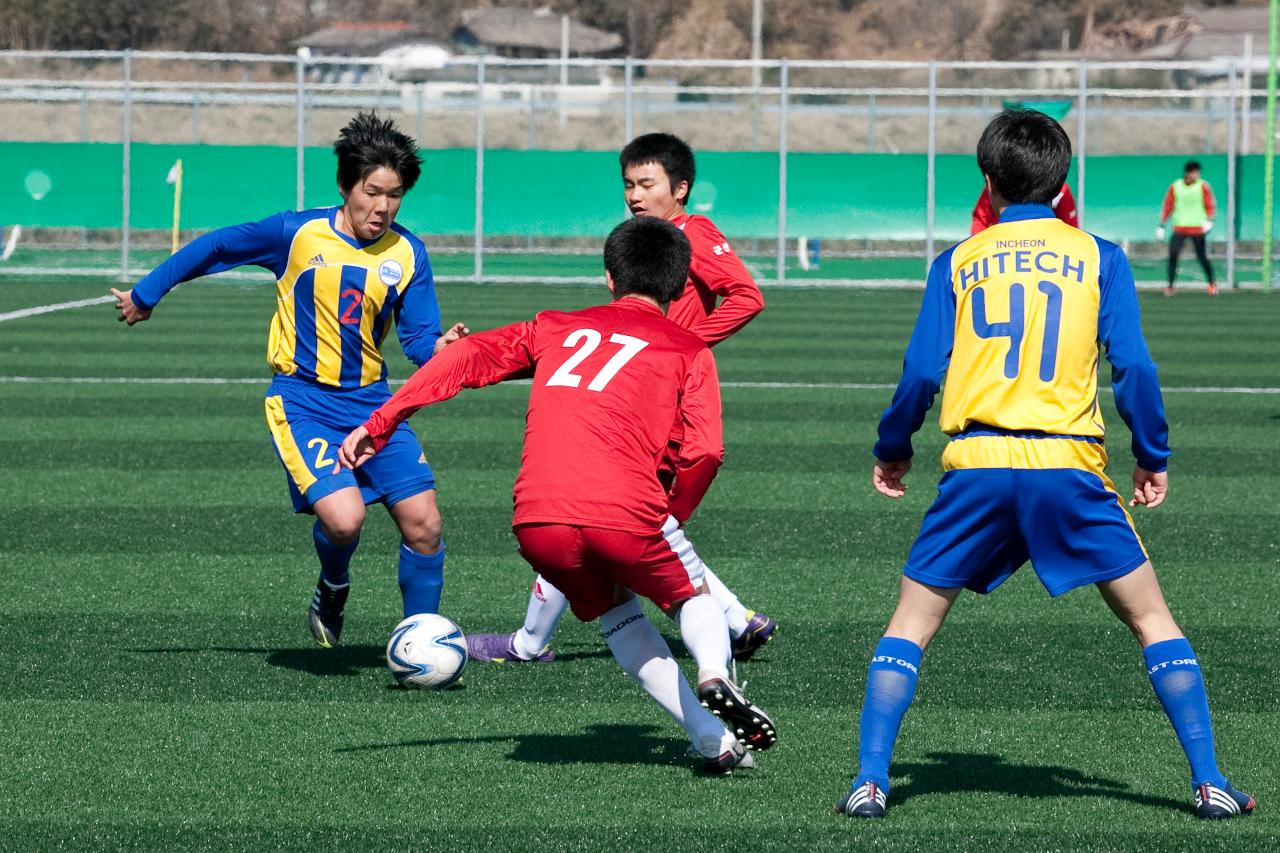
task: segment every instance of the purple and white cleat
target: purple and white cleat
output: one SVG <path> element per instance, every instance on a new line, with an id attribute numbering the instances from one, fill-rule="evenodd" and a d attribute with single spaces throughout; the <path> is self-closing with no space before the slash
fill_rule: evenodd
<path id="1" fill-rule="evenodd" d="M 746 629 L 739 637 L 732 639 L 732 656 L 734 660 L 741 661 L 747 660 L 772 638 L 778 626 L 776 621 L 764 614 L 753 611 L 748 611 L 748 621 Z"/>
<path id="2" fill-rule="evenodd" d="M 555 653 L 548 647 L 544 647 L 533 659 L 520 656 L 515 647 L 515 634 L 482 634 L 467 634 L 466 641 L 469 658 L 474 661 L 494 663 L 511 662 L 545 663 L 554 661 Z"/>

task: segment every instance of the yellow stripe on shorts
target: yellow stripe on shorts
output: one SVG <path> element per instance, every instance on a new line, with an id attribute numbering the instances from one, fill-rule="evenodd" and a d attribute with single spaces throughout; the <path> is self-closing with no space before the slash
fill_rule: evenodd
<path id="1" fill-rule="evenodd" d="M 268 427 L 288 473 L 299 491 L 304 494 L 318 480 L 306 463 L 294 438 L 285 414 L 283 398 L 277 395 L 265 398 L 265 413 Z"/>

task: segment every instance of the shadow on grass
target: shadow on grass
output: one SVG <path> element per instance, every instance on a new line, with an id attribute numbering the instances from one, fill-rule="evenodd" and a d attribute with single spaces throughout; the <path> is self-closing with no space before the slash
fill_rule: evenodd
<path id="1" fill-rule="evenodd" d="M 216 646 L 193 648 L 178 647 L 137 649 L 130 650 L 137 653 L 158 654 L 223 653 L 254 655 L 262 655 L 269 665 L 319 676 L 353 676 L 361 674 L 361 670 L 385 666 L 385 650 L 382 646 L 366 645 L 345 645 L 330 649 L 311 647 L 280 649 L 253 647 L 222 647 Z"/>
<path id="2" fill-rule="evenodd" d="M 893 784 L 890 802 L 899 806 L 914 796 L 982 792 L 1037 798 L 1062 797 L 1106 797 L 1144 806 L 1186 811 L 1190 801 L 1149 795 L 1131 791 L 1126 783 L 1085 774 L 1067 767 L 1006 763 L 1000 755 L 971 753 L 934 752 L 926 755 L 928 762 L 892 764 L 893 777 L 907 777 L 909 781 Z"/>
<path id="3" fill-rule="evenodd" d="M 430 738 L 338 748 L 336 753 L 355 753 L 407 748 L 426 748 L 495 743 L 513 742 L 514 746 L 508 758 L 515 761 L 543 764 L 606 764 L 629 765 L 666 764 L 680 763 L 685 760 L 687 742 L 654 735 L 658 728 L 652 726 L 596 724 L 576 734 L 523 733 L 519 734 Z"/>

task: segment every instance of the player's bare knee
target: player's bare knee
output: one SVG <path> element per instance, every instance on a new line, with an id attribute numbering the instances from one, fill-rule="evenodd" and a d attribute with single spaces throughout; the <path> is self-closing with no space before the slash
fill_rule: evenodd
<path id="1" fill-rule="evenodd" d="M 434 554 L 439 550 L 442 539 L 442 531 L 438 521 L 433 525 L 425 523 L 408 532 L 402 531 L 402 537 L 405 543 L 411 550 L 421 554 Z"/>
<path id="2" fill-rule="evenodd" d="M 334 513 L 320 521 L 327 539 L 335 545 L 346 545 L 358 538 L 363 525 L 364 517 L 363 506 L 357 511 L 349 511 Z"/>
<path id="3" fill-rule="evenodd" d="M 403 520 L 399 524 L 404 542 L 413 551 L 423 554 L 433 554 L 439 550 L 442 537 L 442 520 L 440 514 L 432 506 L 432 511 L 424 512 Z"/>

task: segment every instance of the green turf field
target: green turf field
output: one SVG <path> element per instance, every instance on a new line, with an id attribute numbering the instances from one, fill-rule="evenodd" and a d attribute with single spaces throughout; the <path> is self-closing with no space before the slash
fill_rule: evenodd
<path id="1" fill-rule="evenodd" d="M 875 495 L 868 484 L 869 451 L 889 390 L 801 386 L 813 383 L 894 383 L 919 291 L 768 290 L 765 314 L 717 351 L 724 388 L 727 465 L 688 530 L 700 553 L 745 599 L 780 620 L 779 638 L 739 672 L 779 723 L 780 741 L 752 773 L 708 779 L 689 772 L 681 732 L 618 670 L 592 628 L 566 623 L 554 666 L 471 666 L 462 688 L 440 693 L 397 690 L 382 661 L 385 639 L 399 617 L 393 524 L 374 507 L 356 557 L 343 647 L 331 652 L 310 646 L 303 615 L 316 577 L 308 519 L 293 516 L 262 418 L 265 333 L 274 298 L 266 286 L 193 284 L 174 292 L 148 324 L 126 330 L 105 304 L 0 323 L 0 421 L 3 425 L 0 644 L 0 848 L 623 849 L 1275 849 L 1280 843 L 1280 657 L 1280 486 L 1277 300 L 1264 294 L 1141 296 L 1150 342 L 1161 368 L 1175 451 L 1169 503 L 1136 516 L 1174 609 L 1204 663 L 1223 769 L 1262 803 L 1254 817 L 1208 826 L 1192 818 L 1185 761 L 1150 689 L 1136 644 L 1088 588 L 1051 602 L 1026 569 L 990 598 L 964 597 L 925 660 L 920 687 L 899 741 L 889 819 L 859 823 L 830 813 L 854 772 L 857 716 L 867 659 L 895 597 L 899 566 L 933 490 L 940 439 L 929 420 L 907 498 L 895 503 Z M 526 386 L 471 391 L 413 420 L 439 478 L 449 552 L 444 610 L 467 630 L 513 629 L 523 614 L 531 574 L 515 553 L 509 524 Z M 483 329 L 546 308 L 599 302 L 603 288 L 441 287 L 444 318 Z M 0 281 L 0 312 L 94 296 L 109 284 Z M 237 384 L 107 384 L 66 379 L 169 377 L 254 380 Z M 1109 407 L 1114 478 L 1128 476 L 1127 432 Z M 1272 387 L 1268 394 L 1177 391 L 1217 386 Z"/>

